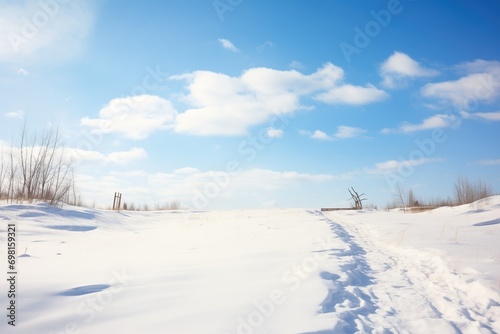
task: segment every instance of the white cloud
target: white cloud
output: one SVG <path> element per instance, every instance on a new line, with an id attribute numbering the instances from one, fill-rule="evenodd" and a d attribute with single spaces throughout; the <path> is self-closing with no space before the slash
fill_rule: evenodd
<path id="1" fill-rule="evenodd" d="M 302 173 L 295 171 L 278 171 L 258 168 L 245 170 L 233 175 L 221 170 L 202 171 L 189 167 L 179 169 L 169 173 L 150 173 L 140 170 L 124 172 L 111 172 L 105 175 L 97 176 L 78 174 L 77 179 L 84 198 L 95 198 L 97 202 L 108 203 L 107 194 L 112 193 L 118 189 L 127 196 L 127 202 L 143 203 L 155 201 L 160 202 L 167 200 L 179 200 L 184 207 L 203 209 L 211 206 L 217 201 L 221 202 L 234 201 L 236 197 L 244 197 L 250 194 L 266 194 L 266 196 L 275 191 L 285 191 L 293 186 L 308 185 L 312 183 L 322 183 L 343 178 L 339 176 L 327 174 L 316 174 Z M 203 195 L 206 192 L 210 192 L 210 196 Z"/>
<path id="2" fill-rule="evenodd" d="M 352 138 L 357 137 L 363 133 L 367 131 L 360 128 L 345 126 L 339 126 L 337 129 L 337 134 L 336 132 L 335 137 L 341 139 Z"/>
<path id="3" fill-rule="evenodd" d="M 280 129 L 275 129 L 271 127 L 267 129 L 266 134 L 269 138 L 280 138 L 284 135 L 284 131 Z"/>
<path id="4" fill-rule="evenodd" d="M 476 164 L 485 166 L 500 165 L 500 159 L 486 159 L 484 160 L 480 160 L 475 163 Z"/>
<path id="5" fill-rule="evenodd" d="M 482 119 L 480 120 L 491 121 L 500 121 L 500 111 L 496 112 L 484 112 L 470 113 L 463 111 L 459 113 L 463 118 Z"/>
<path id="6" fill-rule="evenodd" d="M 321 93 L 315 96 L 316 100 L 331 104 L 338 104 L 361 105 L 382 101 L 388 97 L 387 93 L 371 85 L 363 86 L 356 86 L 348 84 L 337 87 L 335 87 L 324 93 Z"/>
<path id="7" fill-rule="evenodd" d="M 225 49 L 229 50 L 233 52 L 239 52 L 238 48 L 234 46 L 234 44 L 230 41 L 226 39 L 220 38 L 218 40 L 222 47 Z"/>
<path id="8" fill-rule="evenodd" d="M 383 174 L 387 173 L 396 172 L 400 170 L 407 170 L 414 167 L 429 163 L 444 161 L 440 158 L 420 158 L 422 159 L 404 160 L 389 160 L 384 162 L 376 163 L 374 169 L 370 169 L 364 170 L 370 174 Z"/>
<path id="9" fill-rule="evenodd" d="M 303 69 L 304 67 L 304 65 L 299 61 L 294 60 L 290 62 L 289 67 L 293 69 L 300 70 L 298 69 Z"/>
<path id="10" fill-rule="evenodd" d="M 5 1 L 0 4 L 0 52 L 0 62 L 13 62 L 29 60 L 58 60 L 76 54 L 81 50 L 83 42 L 92 28 L 94 13 L 93 7 L 94 1 L 21 1 L 4 3 Z"/>
<path id="11" fill-rule="evenodd" d="M 21 75 L 25 76 L 29 75 L 29 72 L 26 70 L 22 68 L 21 68 L 19 69 L 18 69 L 17 73 Z"/>
<path id="12" fill-rule="evenodd" d="M 404 53 L 396 51 L 381 65 L 380 72 L 383 79 L 383 86 L 390 88 L 397 88 L 407 85 L 409 79 L 425 77 L 432 77 L 438 75 L 438 71 L 422 67 L 419 62 L 416 61 Z"/>
<path id="13" fill-rule="evenodd" d="M 421 94 L 425 97 L 437 99 L 444 103 L 450 103 L 458 107 L 463 110 L 469 110 L 475 107 L 479 103 L 487 103 L 492 102 L 500 96 L 500 62 L 492 61 L 477 60 L 469 63 L 462 64 L 457 67 L 460 71 L 466 73 L 460 79 L 428 84 L 421 89 Z"/>
<path id="14" fill-rule="evenodd" d="M 194 174 L 200 172 L 200 170 L 196 168 L 190 167 L 184 167 L 182 168 L 181 168 L 174 170 L 174 174 Z"/>
<path id="15" fill-rule="evenodd" d="M 189 107 L 178 115 L 169 101 L 157 96 L 147 95 L 113 99 L 100 110 L 98 118 L 93 119 L 86 117 L 81 120 L 81 124 L 103 133 L 116 133 L 132 139 L 145 139 L 152 131 L 164 129 L 173 129 L 177 132 L 195 135 L 208 135 L 239 136 L 248 134 L 249 128 L 276 119 L 282 119 L 299 110 L 311 110 L 313 106 L 301 105 L 301 98 L 307 96 L 326 103 L 360 105 L 374 102 L 387 97 L 386 93 L 372 86 L 364 87 L 341 83 L 344 73 L 342 69 L 328 62 L 312 74 L 307 75 L 295 70 L 278 70 L 267 68 L 252 68 L 244 72 L 241 76 L 233 77 L 225 74 L 208 71 L 197 71 L 182 75 L 171 76 L 170 80 L 181 80 L 187 82 L 187 95 L 176 95 Z M 281 131 L 269 131 L 270 136 L 283 135 Z"/>
<path id="16" fill-rule="evenodd" d="M 239 173 L 235 181 L 240 183 L 243 187 L 252 184 L 257 185 L 261 188 L 276 188 L 281 187 L 287 184 L 299 182 L 319 182 L 333 180 L 337 179 L 337 176 L 326 174 L 317 174 L 301 173 L 294 171 L 275 171 L 267 169 L 262 169 L 256 168 Z"/>
<path id="17" fill-rule="evenodd" d="M 147 152 L 142 148 L 133 148 L 127 151 L 121 151 L 113 152 L 106 154 L 97 151 L 85 150 L 74 148 L 66 148 L 65 151 L 70 157 L 72 157 L 77 164 L 96 163 L 109 163 L 117 165 L 126 165 L 134 161 L 144 159 L 148 157 Z"/>
<path id="18" fill-rule="evenodd" d="M 413 132 L 426 130 L 440 128 L 444 128 L 457 126 L 460 124 L 460 120 L 457 116 L 453 115 L 437 114 L 426 119 L 421 122 L 423 123 L 417 124 L 405 123 L 401 125 L 398 129 L 392 129 L 386 128 L 381 131 L 383 133 L 391 133 L 398 132 L 409 133 Z"/>
<path id="19" fill-rule="evenodd" d="M 321 130 L 317 130 L 312 133 L 308 131 L 302 130 L 298 131 L 302 135 L 307 136 L 313 139 L 329 141 L 329 140 L 344 139 L 352 138 L 357 137 L 367 131 L 360 128 L 351 127 L 347 126 L 338 126 L 335 134 L 329 135 Z"/>
<path id="20" fill-rule="evenodd" d="M 99 113 L 99 118 L 95 119 L 85 118 L 81 119 L 81 124 L 91 128 L 95 131 L 105 133 L 117 133 L 131 139 L 138 140 L 146 138 L 151 133 L 157 130 L 172 128 L 175 120 L 176 112 L 170 102 L 157 96 L 147 95 L 141 95 L 139 96 L 112 99 L 107 105 L 103 107 Z"/>
<path id="21" fill-rule="evenodd" d="M 106 158 L 106 162 L 108 162 L 120 165 L 125 165 L 132 161 L 137 160 L 143 159 L 147 158 L 147 154 L 145 150 L 142 148 L 132 148 L 132 149 L 128 151 L 118 152 L 113 152 L 108 154 Z"/>
<path id="22" fill-rule="evenodd" d="M 177 116 L 175 128 L 177 132 L 198 135 L 224 135 L 229 136 L 246 135 L 250 127 L 267 122 L 274 117 L 278 117 L 291 114 L 298 110 L 311 108 L 300 103 L 301 97 L 316 94 L 315 99 L 326 103 L 359 105 L 378 101 L 386 97 L 386 93 L 372 86 L 363 87 L 340 83 L 345 74 L 342 69 L 329 62 L 312 74 L 306 75 L 294 70 L 278 70 L 267 68 L 251 68 L 238 77 L 232 77 L 224 74 L 207 71 L 199 71 L 171 77 L 171 79 L 184 80 L 188 82 L 188 93 L 183 100 L 192 106 Z"/>
<path id="23" fill-rule="evenodd" d="M 331 136 L 320 130 L 317 130 L 313 132 L 311 136 L 312 139 L 325 140 L 331 140 L 335 139 Z"/>
<path id="24" fill-rule="evenodd" d="M 462 63 L 456 66 L 457 70 L 465 74 L 478 73 L 486 73 L 495 72 L 497 75 L 499 70 L 500 65 L 500 61 L 488 61 L 480 59 L 475 59 L 477 60 Z"/>
<path id="25" fill-rule="evenodd" d="M 275 46 L 275 43 L 274 43 L 270 41 L 267 41 L 265 42 L 261 45 L 257 47 L 257 50 L 260 52 L 265 51 L 267 49 L 271 48 Z"/>
<path id="26" fill-rule="evenodd" d="M 58 147 L 55 152 L 57 156 L 64 157 L 67 162 L 72 161 L 76 166 L 87 165 L 104 164 L 123 165 L 127 165 L 135 161 L 145 159 L 148 157 L 147 152 L 142 148 L 138 148 L 134 147 L 127 151 L 116 151 L 105 154 L 94 150 L 85 150 L 74 147 Z M 10 154 L 12 147 L 12 145 L 0 140 L 0 158 L 2 154 Z M 40 146 L 30 146 L 25 148 L 27 150 L 33 149 L 35 153 L 44 149 Z"/>
<path id="27" fill-rule="evenodd" d="M 20 110 L 16 111 L 10 112 L 7 112 L 3 115 L 7 118 L 17 118 L 21 119 L 24 118 L 25 114 L 24 111 Z"/>

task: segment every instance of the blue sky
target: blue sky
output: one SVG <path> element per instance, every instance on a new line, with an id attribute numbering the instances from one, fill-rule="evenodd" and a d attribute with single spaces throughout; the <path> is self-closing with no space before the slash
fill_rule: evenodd
<path id="1" fill-rule="evenodd" d="M 0 139 L 2 147 L 8 147 L 25 120 L 33 130 L 55 123 L 64 130 L 66 151 L 76 159 L 77 185 L 86 203 L 108 206 L 115 191 L 122 192 L 125 201 L 150 204 L 179 200 L 185 208 L 214 209 L 274 207 L 311 207 L 348 205 L 348 186 L 366 194 L 367 201 L 382 207 L 391 200 L 397 183 L 422 198 L 451 196 L 454 182 L 460 175 L 485 181 L 500 193 L 500 20 L 500 6 L 497 1 L 314 1 L 207 0 L 169 1 L 97 1 L 57 0 L 25 1 L 1 0 L 0 7 Z"/>

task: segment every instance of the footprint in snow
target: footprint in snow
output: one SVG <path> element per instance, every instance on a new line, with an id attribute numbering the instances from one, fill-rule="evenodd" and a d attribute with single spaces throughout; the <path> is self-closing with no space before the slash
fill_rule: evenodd
<path id="1" fill-rule="evenodd" d="M 97 226 L 80 226 L 60 225 L 49 225 L 47 226 L 43 226 L 46 228 L 60 230 L 69 231 L 82 232 L 91 231 L 97 229 Z"/>
<path id="2" fill-rule="evenodd" d="M 89 285 L 77 287 L 63 291 L 57 294 L 57 295 L 62 296 L 78 296 L 90 294 L 99 292 L 109 288 L 110 286 L 111 285 L 103 284 L 98 284 L 94 285 Z"/>

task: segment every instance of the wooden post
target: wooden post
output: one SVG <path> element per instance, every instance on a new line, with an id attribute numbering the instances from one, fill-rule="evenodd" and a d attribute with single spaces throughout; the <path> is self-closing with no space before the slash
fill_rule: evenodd
<path id="1" fill-rule="evenodd" d="M 119 211 L 121 207 L 121 199 L 122 195 L 123 194 L 119 193 L 118 202 L 117 210 Z"/>
<path id="2" fill-rule="evenodd" d="M 122 194 L 117 192 L 116 191 L 114 195 L 113 206 L 113 210 L 118 210 L 119 212 L 121 205 L 121 200 Z"/>

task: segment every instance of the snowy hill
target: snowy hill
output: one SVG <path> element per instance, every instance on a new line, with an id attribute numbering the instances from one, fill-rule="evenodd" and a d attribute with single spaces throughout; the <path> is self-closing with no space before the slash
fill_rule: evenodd
<path id="1" fill-rule="evenodd" d="M 24 205 L 0 204 L 0 259 L 4 273 L 8 279 L 8 228 L 11 223 L 16 229 L 16 297 L 8 298 L 9 282 L 3 278 L 0 282 L 2 313 L 0 333 L 212 333 L 216 334 L 255 333 L 491 333 L 500 332 L 500 195 L 473 204 L 413 214 L 396 211 L 352 211 L 322 212 L 315 209 L 281 209 L 203 212 L 198 211 L 112 212 L 73 207 L 55 208 L 42 203 Z M 14 299 L 16 307 L 15 328 L 8 324 L 9 301 Z"/>

